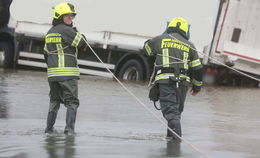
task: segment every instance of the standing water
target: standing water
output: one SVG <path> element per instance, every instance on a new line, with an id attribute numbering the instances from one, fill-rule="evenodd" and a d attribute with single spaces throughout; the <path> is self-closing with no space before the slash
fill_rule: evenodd
<path id="1" fill-rule="evenodd" d="M 166 127 L 157 120 L 148 112 L 135 100 L 117 83 L 112 79 L 90 76 L 81 76 L 79 83 L 79 92 L 80 104 L 76 124 L 76 130 L 77 134 L 74 136 L 65 136 L 63 132 L 65 125 L 65 118 L 66 108 L 61 106 L 55 126 L 57 133 L 51 136 L 47 136 L 43 133 L 45 128 L 49 102 L 48 93 L 49 89 L 46 74 L 45 72 L 25 71 L 10 71 L 0 69 L 0 158 L 74 158 L 82 158 L 86 157 L 95 158 L 158 158 L 162 157 L 191 158 L 202 158 L 203 155 L 194 150 L 184 142 L 179 143 L 173 142 L 169 142 L 165 139 L 166 135 Z M 196 96 L 187 95 L 184 111 L 182 115 L 182 120 L 183 138 L 190 143 L 195 146 L 208 156 L 214 158 L 260 158 L 260 105 L 260 97 L 259 88 L 217 87 L 204 87 L 201 92 Z M 147 97 L 148 93 L 148 87 L 142 84 L 124 83 L 136 96 L 161 118 L 163 119 L 160 111 L 155 110 L 152 103 Z"/>

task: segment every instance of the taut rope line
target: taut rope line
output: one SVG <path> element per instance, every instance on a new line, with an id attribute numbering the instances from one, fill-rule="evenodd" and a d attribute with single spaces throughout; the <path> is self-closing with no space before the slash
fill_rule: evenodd
<path id="1" fill-rule="evenodd" d="M 111 73 L 114 78 L 127 92 L 143 106 L 143 108 L 144 108 L 149 112 L 160 122 L 175 135 L 185 143 L 195 150 L 196 151 L 198 152 L 206 158 L 212 158 L 201 151 L 196 147 L 192 144 L 183 138 L 181 137 L 175 132 L 170 128 L 168 126 L 164 121 L 151 110 L 135 95 L 120 81 L 106 65 L 100 58 L 93 49 L 87 41 L 86 39 L 82 38 L 86 43 L 87 45 L 93 53 L 97 58 L 104 66 L 107 70 L 107 71 Z"/>

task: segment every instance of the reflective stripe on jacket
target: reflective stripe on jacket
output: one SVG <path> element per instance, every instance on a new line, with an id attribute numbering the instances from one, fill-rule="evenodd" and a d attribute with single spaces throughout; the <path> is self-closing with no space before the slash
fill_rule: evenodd
<path id="1" fill-rule="evenodd" d="M 187 40 L 177 33 L 170 34 L 166 34 L 160 35 L 152 39 L 145 42 L 144 48 L 146 55 L 151 56 L 156 56 L 155 63 L 155 68 L 156 72 L 155 81 L 163 83 L 169 81 L 171 77 L 180 77 L 181 79 L 191 83 L 197 86 L 202 86 L 202 65 L 199 58 L 197 53 L 193 44 Z"/>
<path id="2" fill-rule="evenodd" d="M 80 74 L 79 69 L 77 62 L 77 60 L 78 48 L 83 46 L 84 44 L 84 40 L 82 40 L 83 37 L 81 33 L 77 32 L 71 27 L 64 24 L 59 24 L 55 26 L 54 26 L 50 29 L 45 37 L 45 43 L 44 50 L 45 52 L 48 56 L 47 62 L 48 70 L 48 77 L 49 81 L 58 80 L 64 80 L 76 78 L 79 78 Z"/>

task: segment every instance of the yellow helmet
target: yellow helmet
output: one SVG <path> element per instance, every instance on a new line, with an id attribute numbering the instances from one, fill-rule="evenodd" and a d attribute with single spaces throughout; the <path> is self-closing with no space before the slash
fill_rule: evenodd
<path id="1" fill-rule="evenodd" d="M 187 22 L 184 18 L 178 17 L 176 18 L 175 18 L 169 23 L 168 28 L 171 27 L 178 27 L 183 31 L 187 34 L 186 35 L 188 34 L 189 27 Z"/>
<path id="2" fill-rule="evenodd" d="M 59 19 L 62 15 L 67 14 L 72 14 L 76 15 L 77 14 L 74 9 L 74 6 L 72 4 L 65 2 L 58 4 L 54 9 L 54 19 Z"/>

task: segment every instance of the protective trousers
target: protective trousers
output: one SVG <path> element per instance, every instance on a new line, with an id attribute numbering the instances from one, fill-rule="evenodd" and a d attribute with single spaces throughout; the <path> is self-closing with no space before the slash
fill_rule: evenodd
<path id="1" fill-rule="evenodd" d="M 79 105 L 78 92 L 78 80 L 76 79 L 70 79 L 72 80 L 58 81 L 49 81 L 50 90 L 49 97 L 50 95 L 50 100 L 49 111 L 47 121 L 47 127 L 45 131 L 46 133 L 51 132 L 55 123 L 56 117 L 61 103 L 62 103 L 67 107 L 66 120 L 66 125 L 64 133 L 69 132 L 73 133 L 76 119 L 77 109 Z"/>
<path id="2" fill-rule="evenodd" d="M 160 98 L 160 104 L 162 113 L 164 117 L 167 121 L 168 122 L 168 126 L 173 130 L 180 136 L 182 136 L 180 118 L 181 120 L 181 114 L 183 110 L 186 97 L 187 90 L 187 86 L 181 85 L 178 87 L 173 83 L 166 84 L 160 83 L 159 82 Z M 169 137 L 176 138 L 174 134 L 168 130 L 167 131 L 167 137 Z"/>

